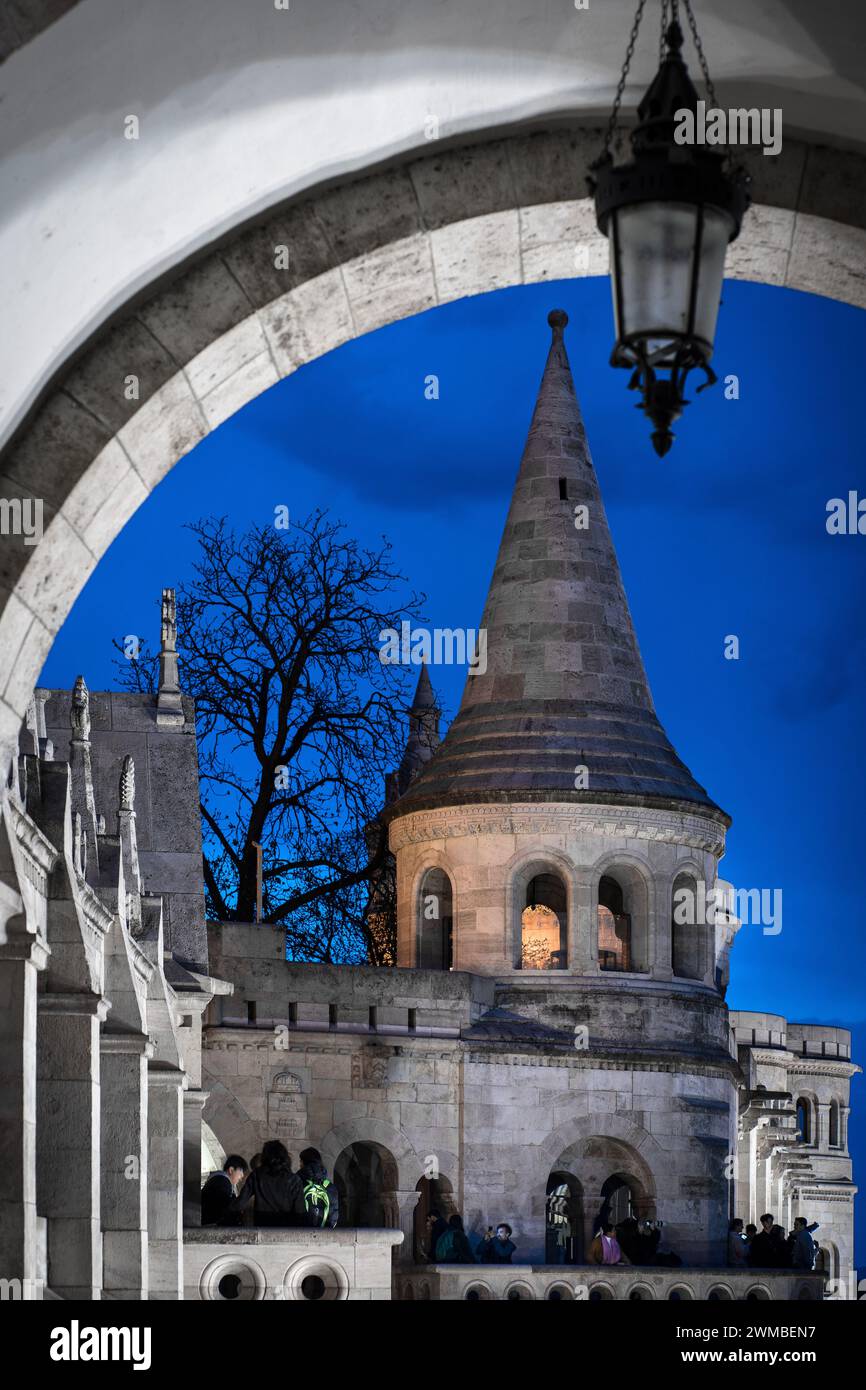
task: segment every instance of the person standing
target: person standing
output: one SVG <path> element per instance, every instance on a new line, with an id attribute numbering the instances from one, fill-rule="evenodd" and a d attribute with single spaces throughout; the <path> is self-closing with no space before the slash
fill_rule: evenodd
<path id="1" fill-rule="evenodd" d="M 480 1261 L 484 1263 L 510 1264 L 517 1247 L 511 1238 L 513 1229 L 506 1223 L 500 1223 L 494 1232 L 493 1228 L 488 1228 L 483 1237 L 478 1252 Z"/>
<path id="2" fill-rule="evenodd" d="M 816 1245 L 810 1233 L 817 1229 L 819 1223 L 815 1222 L 809 1225 L 804 1217 L 797 1217 L 794 1222 L 794 1229 L 789 1239 L 791 1250 L 791 1265 L 794 1269 L 811 1271 L 815 1265 Z"/>
<path id="3" fill-rule="evenodd" d="M 475 1259 L 468 1238 L 465 1233 L 462 1218 L 456 1213 L 449 1218 L 448 1227 L 437 1243 L 436 1250 L 436 1263 L 475 1264 Z"/>
<path id="4" fill-rule="evenodd" d="M 436 1252 L 439 1239 L 444 1235 L 447 1229 L 447 1223 L 438 1208 L 431 1208 L 426 1219 L 426 1245 L 422 1247 L 429 1263 L 436 1263 Z"/>
<path id="5" fill-rule="evenodd" d="M 235 1200 L 237 1191 L 248 1172 L 248 1166 L 244 1158 L 236 1154 L 229 1154 L 226 1159 L 222 1170 L 212 1173 L 208 1178 L 201 1192 L 201 1226 L 239 1225 L 239 1215 Z"/>
<path id="6" fill-rule="evenodd" d="M 254 1202 L 253 1216 L 255 1227 L 284 1227 L 296 1224 L 294 1213 L 298 1188 L 298 1178 L 292 1171 L 291 1158 L 281 1141 L 271 1140 L 263 1145 L 261 1165 L 250 1173 L 235 1203 L 237 1211 L 242 1213 Z"/>
<path id="7" fill-rule="evenodd" d="M 768 1268 L 784 1268 L 788 1266 L 788 1255 L 783 1228 L 775 1224 L 774 1215 L 767 1213 L 760 1217 L 761 1229 L 752 1241 L 749 1254 L 749 1263 L 751 1267 Z"/>
<path id="8" fill-rule="evenodd" d="M 339 1196 L 336 1186 L 329 1178 L 320 1153 L 317 1149 L 310 1147 L 300 1152 L 299 1186 L 296 1202 L 296 1214 L 299 1218 L 298 1224 L 321 1228 L 335 1228 L 339 1219 Z"/>
<path id="9" fill-rule="evenodd" d="M 589 1256 L 590 1262 L 595 1264 L 614 1265 L 626 1263 L 623 1255 L 612 1223 L 607 1222 L 602 1230 L 595 1237 L 590 1247 Z"/>
<path id="10" fill-rule="evenodd" d="M 730 1222 L 728 1241 L 728 1263 L 731 1267 L 738 1268 L 746 1267 L 748 1261 L 749 1247 L 744 1232 L 742 1219 L 736 1218 Z"/>

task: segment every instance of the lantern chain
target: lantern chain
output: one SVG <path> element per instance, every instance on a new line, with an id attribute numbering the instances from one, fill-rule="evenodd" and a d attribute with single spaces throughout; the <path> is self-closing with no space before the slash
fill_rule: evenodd
<path id="1" fill-rule="evenodd" d="M 616 92 L 613 105 L 604 138 L 602 159 L 609 154 L 616 126 L 623 94 L 637 38 L 646 0 L 639 0 L 637 9 L 631 32 L 623 66 Z"/>
<path id="2" fill-rule="evenodd" d="M 693 41 L 698 57 L 707 92 L 710 99 L 711 106 L 716 108 L 718 104 L 713 83 L 711 78 L 696 24 L 690 0 L 683 0 L 684 5 Z"/>

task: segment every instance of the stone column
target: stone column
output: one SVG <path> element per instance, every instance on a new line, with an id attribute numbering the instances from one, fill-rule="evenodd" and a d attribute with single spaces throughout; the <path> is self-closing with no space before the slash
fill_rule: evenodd
<path id="1" fill-rule="evenodd" d="M 210 1093 L 202 1090 L 188 1090 L 183 1093 L 183 1227 L 199 1227 L 201 1223 L 201 1137 L 202 1112 Z"/>
<path id="2" fill-rule="evenodd" d="M 38 997 L 37 1054 L 37 1200 L 40 1214 L 47 1219 L 47 1271 L 49 1287 L 62 1298 L 72 1300 L 100 1299 L 102 1282 L 102 1247 L 100 1221 L 100 1074 L 99 1027 L 110 1007 L 100 995 L 45 993 Z"/>
<path id="3" fill-rule="evenodd" d="M 399 1213 L 399 1227 L 403 1232 L 404 1239 L 402 1245 L 392 1247 L 392 1255 L 395 1263 L 408 1264 L 413 1264 L 415 1260 L 414 1245 L 414 1213 L 422 1192 L 416 1189 L 398 1190 L 395 1194 L 397 1200 Z"/>
<path id="4" fill-rule="evenodd" d="M 650 972 L 653 979 L 668 981 L 673 979 L 672 950 L 672 932 L 670 902 L 670 891 L 662 891 L 660 886 L 654 883 L 652 888 L 651 909 L 651 926 L 649 943 L 650 955 Z M 700 930 L 696 925 L 692 930 Z"/>
<path id="5" fill-rule="evenodd" d="M 183 1238 L 182 1215 L 183 1175 L 183 1090 L 184 1072 L 170 1065 L 151 1064 L 148 1073 L 148 1208 L 149 1296 L 150 1300 L 173 1300 L 183 1298 Z"/>
<path id="6" fill-rule="evenodd" d="M 595 903 L 597 889 L 585 882 L 579 881 L 574 886 L 573 899 L 574 905 L 573 920 L 569 945 L 569 970 L 582 975 L 598 973 L 598 939 L 597 914 Z"/>
<path id="7" fill-rule="evenodd" d="M 148 1167 L 148 1104 L 147 1061 L 154 1051 L 147 1035 L 133 1030 L 101 1034 L 101 1214 L 103 1237 L 103 1299 L 146 1300 L 148 1292 L 148 1241 L 147 1218 Z"/>
<path id="8" fill-rule="evenodd" d="M 36 1125 L 37 975 L 49 956 L 44 940 L 25 930 L 20 898 L 0 883 L 0 926 L 5 926 L 0 954 L 0 1179 L 0 1272 L 4 1278 L 21 1280 L 23 1297 L 34 1297 L 34 1283 L 38 1277 L 36 1181 Z"/>

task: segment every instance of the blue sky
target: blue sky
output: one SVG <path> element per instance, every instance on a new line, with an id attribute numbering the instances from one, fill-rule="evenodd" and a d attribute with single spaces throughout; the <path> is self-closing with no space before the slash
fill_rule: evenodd
<path id="1" fill-rule="evenodd" d="M 855 1028 L 856 1057 L 866 1060 L 866 942 L 859 899 L 864 857 L 860 790 L 866 780 L 866 740 L 862 734 L 866 659 L 866 536 L 829 536 L 825 527 L 827 501 L 866 486 L 862 456 L 862 363 L 866 358 L 866 314 L 845 305 L 767 286 L 728 283 L 720 317 L 714 368 L 739 379 L 739 400 L 726 400 L 721 384 L 695 397 L 677 426 L 673 451 L 658 461 L 625 374 L 606 365 L 613 335 L 607 279 L 588 279 L 510 289 L 445 306 L 362 338 L 305 367 L 239 412 L 177 466 L 116 540 L 77 601 L 45 665 L 42 684 L 68 687 L 80 671 L 94 690 L 116 685 L 112 640 L 130 633 L 158 639 L 160 589 L 188 579 L 194 551 L 184 521 L 224 513 L 236 528 L 271 519 L 281 503 L 297 518 L 325 506 L 363 541 L 389 537 L 399 569 L 429 598 L 423 612 L 431 627 L 477 627 L 549 340 L 546 312 L 563 306 L 571 317 L 565 340 L 657 710 L 681 757 L 733 820 L 721 873 L 740 887 L 783 889 L 783 931 L 775 937 L 744 927 L 734 947 L 729 1004 Z M 851 1137 L 862 1183 L 866 1174 L 866 1085 L 854 1080 Z M 433 681 L 450 717 L 459 702 L 463 672 L 440 666 Z M 724 638 L 740 637 L 740 660 L 724 660 Z M 424 381 L 432 373 L 439 377 L 439 400 L 425 400 Z"/>

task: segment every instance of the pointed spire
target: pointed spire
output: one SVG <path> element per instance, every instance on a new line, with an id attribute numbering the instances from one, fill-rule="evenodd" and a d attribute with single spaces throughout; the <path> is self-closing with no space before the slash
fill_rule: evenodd
<path id="1" fill-rule="evenodd" d="M 676 755 L 656 717 L 576 396 L 564 340 L 566 312 L 554 309 L 548 317 L 552 339 L 482 619 L 487 651 L 486 668 L 468 676 L 460 709 L 434 759 L 415 777 L 398 810 L 476 799 L 505 801 L 512 799 L 696 802 L 717 810 Z M 576 776 L 585 765 L 586 779 Z"/>
<path id="2" fill-rule="evenodd" d="M 386 776 L 386 805 L 391 803 L 404 793 L 412 781 L 427 764 L 440 744 L 439 720 L 440 713 L 430 678 L 427 663 L 423 662 L 421 668 L 413 700 L 408 712 L 409 733 L 399 769 Z"/>
<path id="3" fill-rule="evenodd" d="M 167 588 L 162 590 L 161 641 L 158 694 L 157 701 L 157 725 L 165 727 L 177 727 L 183 725 L 184 719 L 178 672 L 176 612 L 176 594 L 174 588 Z"/>
<path id="4" fill-rule="evenodd" d="M 137 845 L 135 805 L 135 765 L 132 755 L 125 755 L 122 762 L 119 787 L 118 829 L 122 857 L 124 881 L 127 891 L 127 921 L 131 931 L 135 932 L 141 925 L 141 879 Z"/>
<path id="5" fill-rule="evenodd" d="M 93 873 L 98 872 L 97 820 L 91 750 L 91 719 L 88 687 L 83 676 L 78 674 L 73 688 L 70 706 L 70 725 L 71 733 L 69 746 L 70 776 L 70 796 L 73 815 L 81 816 L 81 851 L 79 857 L 80 873 L 85 876 L 89 864 Z"/>

